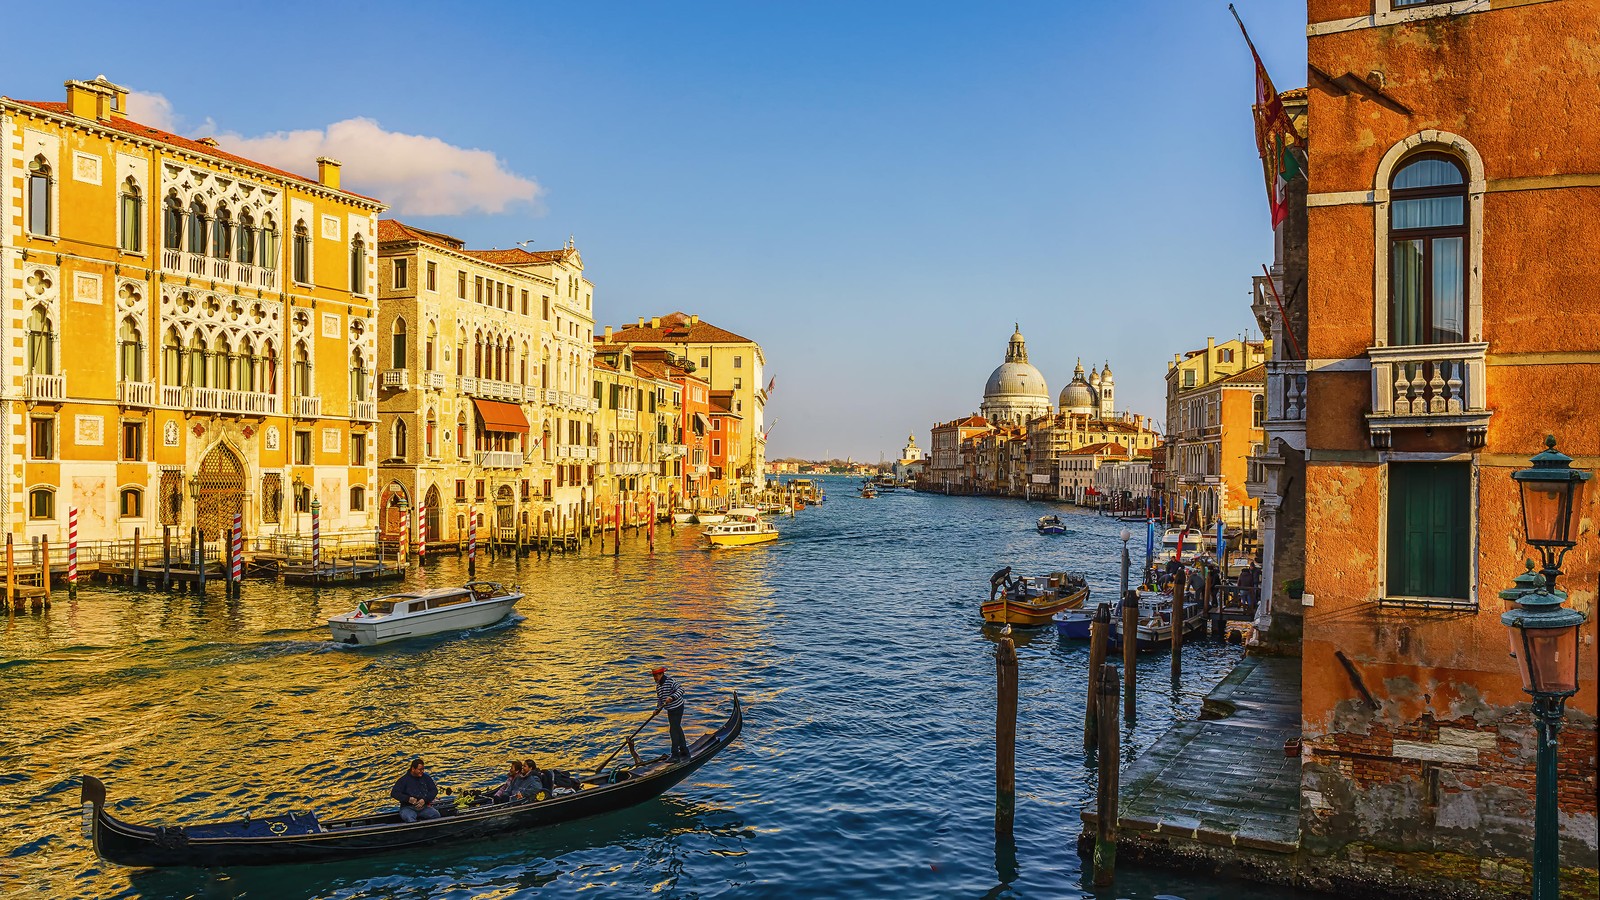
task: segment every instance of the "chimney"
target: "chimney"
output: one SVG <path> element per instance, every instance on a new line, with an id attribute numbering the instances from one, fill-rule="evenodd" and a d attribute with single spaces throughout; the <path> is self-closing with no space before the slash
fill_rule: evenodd
<path id="1" fill-rule="evenodd" d="M 700 318 L 696 313 L 695 315 L 690 315 L 688 319 L 688 325 L 693 326 L 699 324 Z"/>
<path id="2" fill-rule="evenodd" d="M 337 160 L 327 157 L 318 157 L 316 161 L 318 169 L 317 180 L 319 184 L 334 190 L 339 190 L 341 185 L 340 170 L 342 164 Z"/>
<path id="3" fill-rule="evenodd" d="M 613 328 L 610 326 L 605 326 L 604 331 L 604 340 L 608 345 L 611 341 L 613 333 Z"/>
<path id="4" fill-rule="evenodd" d="M 114 108 L 119 110 L 119 102 L 127 93 L 126 89 L 108 82 L 102 74 L 93 81 L 65 81 L 67 110 L 70 114 L 81 118 L 108 121 Z"/>
<path id="5" fill-rule="evenodd" d="M 660 317 L 652 317 L 650 321 L 650 328 L 657 329 L 661 327 L 661 321 Z"/>
<path id="6" fill-rule="evenodd" d="M 637 328 L 645 328 L 646 319 L 642 316 L 637 318 Z"/>
<path id="7" fill-rule="evenodd" d="M 218 147 L 218 143 L 216 139 L 208 136 L 196 139 L 196 142 L 203 145 L 214 148 Z"/>

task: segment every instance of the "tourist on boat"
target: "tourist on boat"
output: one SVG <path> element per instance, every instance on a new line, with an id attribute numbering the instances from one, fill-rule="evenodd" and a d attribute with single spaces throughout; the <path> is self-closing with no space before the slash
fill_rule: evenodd
<path id="1" fill-rule="evenodd" d="M 401 805 L 399 813 L 401 820 L 408 823 L 423 819 L 439 818 L 440 813 L 433 803 L 438 793 L 437 785 L 432 777 L 426 773 L 424 760 L 417 758 L 412 760 L 407 772 L 400 777 L 390 792 L 392 797 Z"/>
<path id="2" fill-rule="evenodd" d="M 671 758 L 675 760 L 688 757 L 689 753 L 681 722 L 684 704 L 684 695 L 681 687 L 675 679 L 668 675 L 665 667 L 656 667 L 651 673 L 657 685 L 658 707 L 666 710 L 668 714 L 671 743 Z"/>
<path id="3" fill-rule="evenodd" d="M 537 776 L 533 774 L 531 761 L 522 761 L 512 760 L 505 782 L 495 789 L 491 796 L 494 802 L 507 802 L 530 799 L 540 786 Z"/>
<path id="4" fill-rule="evenodd" d="M 1259 601 L 1260 571 L 1253 560 L 1247 567 L 1240 572 L 1237 581 L 1240 602 L 1248 611 L 1250 616 L 1254 617 Z"/>
<path id="5" fill-rule="evenodd" d="M 1182 566 L 1175 556 L 1168 559 L 1166 564 L 1165 571 L 1161 578 L 1161 587 L 1164 592 L 1170 591 L 1177 580 L 1182 570 Z"/>

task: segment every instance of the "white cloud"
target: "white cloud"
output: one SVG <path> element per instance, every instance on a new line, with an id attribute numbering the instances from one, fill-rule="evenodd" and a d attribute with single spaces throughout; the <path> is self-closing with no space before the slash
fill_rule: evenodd
<path id="1" fill-rule="evenodd" d="M 288 171 L 313 176 L 317 157 L 326 156 L 342 161 L 342 186 L 385 202 L 394 214 L 422 216 L 504 212 L 517 205 L 536 203 L 544 191 L 536 181 L 512 171 L 491 151 L 458 147 L 438 138 L 389 131 L 370 118 L 352 118 L 330 124 L 326 128 L 276 132 L 255 136 L 218 132 L 209 119 L 191 128 L 164 95 L 134 90 L 128 95 L 127 116 L 136 122 L 194 137 L 214 136 L 224 150 Z"/>
<path id="2" fill-rule="evenodd" d="M 535 202 L 544 191 L 534 180 L 514 173 L 491 151 L 458 147 L 433 137 L 389 131 L 370 118 L 352 118 L 318 129 L 279 132 L 252 137 L 232 133 L 216 134 L 219 145 L 231 152 L 290 171 L 313 172 L 315 158 L 325 156 L 342 161 L 342 183 L 350 189 L 385 201 L 394 213 L 405 215 L 449 215 L 473 212 L 500 213 L 517 204 Z"/>

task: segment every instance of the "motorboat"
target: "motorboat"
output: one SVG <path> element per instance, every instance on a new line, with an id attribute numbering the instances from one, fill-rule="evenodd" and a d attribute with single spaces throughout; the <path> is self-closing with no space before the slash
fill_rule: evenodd
<path id="1" fill-rule="evenodd" d="M 1164 533 L 1154 559 L 1160 565 L 1182 552 L 1180 561 L 1189 559 L 1203 552 L 1205 548 L 1203 535 L 1201 529 L 1191 529 L 1169 528 Z"/>
<path id="2" fill-rule="evenodd" d="M 704 511 L 695 513 L 695 523 L 703 525 L 712 525 L 722 523 L 726 517 L 725 513 L 709 511 Z"/>
<path id="3" fill-rule="evenodd" d="M 777 528 L 762 518 L 757 509 L 750 507 L 741 507 L 728 510 L 725 521 L 706 528 L 704 535 L 713 547 L 735 547 L 765 543 L 777 540 L 779 533 Z"/>
<path id="4" fill-rule="evenodd" d="M 328 623 L 334 640 L 346 644 L 369 646 L 406 638 L 490 625 L 506 617 L 524 596 L 519 590 L 505 588 L 498 582 L 474 581 L 460 587 L 449 587 L 420 592 L 391 594 L 360 602 L 356 611 L 330 617 Z"/>
<path id="5" fill-rule="evenodd" d="M 395 804 L 353 817 L 321 819 L 315 812 L 293 812 L 223 821 L 153 826 L 126 822 L 110 814 L 105 784 L 92 775 L 82 775 L 81 797 L 85 828 L 97 856 L 113 864 L 138 867 L 278 865 L 346 859 L 447 842 L 492 838 L 633 807 L 662 795 L 707 763 L 736 739 L 742 728 L 742 708 L 735 693 L 729 718 L 719 727 L 692 740 L 687 758 L 653 757 L 602 770 L 578 780 L 579 788 L 538 799 L 468 806 L 456 795 L 441 795 L 435 803 L 440 817 L 404 822 Z"/>
<path id="6" fill-rule="evenodd" d="M 1010 566 L 991 576 L 991 596 L 980 608 L 981 616 L 989 623 L 1029 627 L 1049 625 L 1054 615 L 1067 609 L 1081 607 L 1089 597 L 1089 588 L 1084 577 L 1075 573 L 1057 572 L 1042 576 L 1012 576 Z"/>
<path id="7" fill-rule="evenodd" d="M 694 521 L 695 517 L 695 513 L 688 510 L 679 510 L 672 513 L 672 520 L 674 524 L 688 524 Z"/>
<path id="8" fill-rule="evenodd" d="M 870 482 L 862 486 L 860 490 L 860 496 L 864 499 L 873 499 L 877 497 L 877 489 Z"/>
<path id="9" fill-rule="evenodd" d="M 1064 534 L 1067 529 L 1065 523 L 1059 515 L 1048 515 L 1038 519 L 1036 527 L 1038 533 L 1046 535 L 1057 535 Z"/>

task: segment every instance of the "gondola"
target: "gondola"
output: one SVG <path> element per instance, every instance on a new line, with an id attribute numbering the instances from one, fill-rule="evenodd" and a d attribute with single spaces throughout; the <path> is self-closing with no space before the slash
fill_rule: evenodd
<path id="1" fill-rule="evenodd" d="M 717 755 L 739 735 L 742 727 L 742 709 L 736 693 L 727 722 L 692 742 L 688 758 L 674 762 L 664 757 L 640 761 L 630 767 L 619 766 L 582 780 L 583 788 L 541 800 L 467 807 L 455 804 L 456 796 L 441 796 L 435 804 L 442 814 L 439 818 L 403 823 L 395 806 L 360 816 L 319 821 L 315 813 L 293 813 L 220 822 L 165 826 L 138 825 L 122 821 L 106 812 L 106 787 L 97 777 L 84 775 L 81 794 L 86 827 L 98 857 L 114 864 L 143 867 L 189 866 L 204 867 L 296 863 L 352 858 L 421 845 L 501 835 L 561 823 L 626 808 L 663 794 Z"/>

